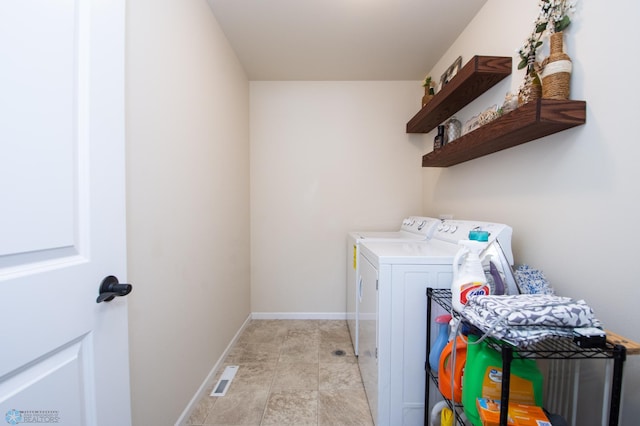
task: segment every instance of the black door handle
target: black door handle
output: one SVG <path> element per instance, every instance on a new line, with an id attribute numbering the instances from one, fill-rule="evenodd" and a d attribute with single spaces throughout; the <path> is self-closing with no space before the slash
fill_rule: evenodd
<path id="1" fill-rule="evenodd" d="M 100 286 L 99 291 L 99 295 L 96 301 L 98 303 L 104 302 L 108 302 L 112 300 L 117 296 L 125 296 L 129 294 L 132 290 L 132 284 L 120 284 L 118 280 L 115 276 L 106 276 L 103 280 Z"/>

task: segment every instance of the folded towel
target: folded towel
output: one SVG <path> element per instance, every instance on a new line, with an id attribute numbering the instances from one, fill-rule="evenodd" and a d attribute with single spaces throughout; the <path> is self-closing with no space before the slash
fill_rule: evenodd
<path id="1" fill-rule="evenodd" d="M 593 327 L 602 328 L 600 323 L 594 316 L 592 310 L 583 299 L 577 301 L 567 297 L 541 294 L 527 294 L 525 295 L 489 296 L 471 296 L 461 314 L 464 319 L 492 337 L 506 341 L 516 346 L 523 347 L 529 346 L 539 341 L 552 337 L 571 337 L 575 327 Z"/>
<path id="2" fill-rule="evenodd" d="M 550 284 L 547 280 L 542 271 L 532 268 L 525 264 L 518 266 L 514 274 L 516 281 L 521 293 L 526 294 L 554 294 L 554 291 Z"/>

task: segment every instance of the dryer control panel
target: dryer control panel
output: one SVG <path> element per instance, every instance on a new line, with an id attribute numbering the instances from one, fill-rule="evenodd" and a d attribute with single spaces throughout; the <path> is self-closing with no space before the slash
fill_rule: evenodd
<path id="1" fill-rule="evenodd" d="M 439 225 L 441 221 L 438 219 L 429 217 L 411 216 L 404 219 L 401 226 L 401 230 L 407 232 L 418 234 L 426 236 L 426 239 L 430 239 Z"/>
<path id="2" fill-rule="evenodd" d="M 512 228 L 507 225 L 495 223 L 478 221 L 458 220 L 452 220 L 446 219 L 444 220 L 439 220 L 432 237 L 434 239 L 444 241 L 453 244 L 458 244 L 458 241 L 468 239 L 469 232 L 475 230 L 487 231 L 489 235 L 488 243 L 498 242 L 510 264 L 513 264 L 513 257 L 511 247 Z"/>

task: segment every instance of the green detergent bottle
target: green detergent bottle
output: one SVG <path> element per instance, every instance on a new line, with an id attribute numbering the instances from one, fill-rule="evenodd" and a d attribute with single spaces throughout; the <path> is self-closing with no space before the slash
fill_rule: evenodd
<path id="1" fill-rule="evenodd" d="M 474 426 L 482 426 L 476 403 L 477 399 L 481 397 L 500 400 L 501 396 L 502 372 L 502 357 L 500 353 L 487 345 L 486 340 L 476 344 L 480 337 L 471 334 L 468 336 L 467 357 L 462 386 L 462 399 L 465 414 Z M 543 406 L 543 377 L 534 360 L 519 358 L 515 352 L 511 365 L 511 369 L 509 393 L 509 401 L 528 405 Z"/>

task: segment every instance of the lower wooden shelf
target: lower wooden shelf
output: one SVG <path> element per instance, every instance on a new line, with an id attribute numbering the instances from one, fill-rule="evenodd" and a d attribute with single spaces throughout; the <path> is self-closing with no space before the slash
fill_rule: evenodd
<path id="1" fill-rule="evenodd" d="M 586 123 L 586 101 L 539 99 L 523 105 L 518 108 L 471 132 L 462 136 L 441 148 L 433 151 L 423 156 L 422 167 L 447 167 L 496 152 Z"/>

